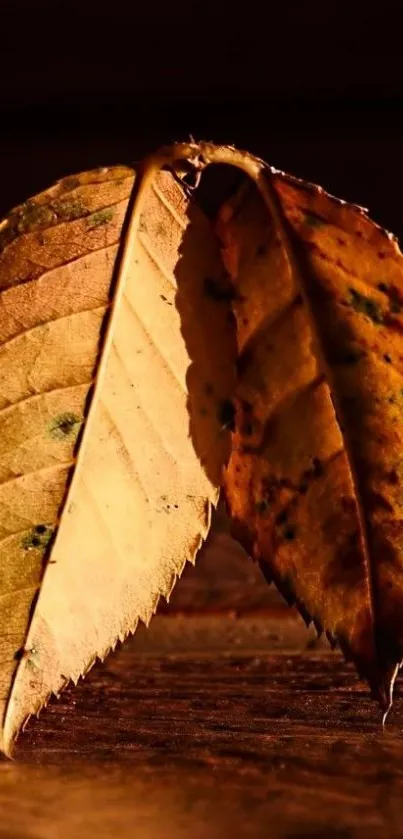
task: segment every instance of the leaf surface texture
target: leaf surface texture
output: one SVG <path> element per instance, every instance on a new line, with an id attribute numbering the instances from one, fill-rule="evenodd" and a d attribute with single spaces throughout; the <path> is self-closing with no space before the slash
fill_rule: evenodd
<path id="1" fill-rule="evenodd" d="M 118 168 L 68 179 L 12 213 L 0 230 L 5 245 L 0 258 L 0 427 L 0 535 L 2 542 L 0 621 L 7 629 L 2 641 L 1 670 L 4 751 L 8 751 L 23 721 L 69 681 L 75 681 L 135 629 L 139 619 L 148 624 L 161 595 L 168 598 L 175 581 L 208 533 L 211 505 L 217 502 L 223 464 L 229 453 L 228 431 L 222 427 L 219 407 L 232 393 L 234 368 L 228 312 L 215 307 L 204 293 L 205 277 L 221 276 L 222 267 L 217 242 L 207 219 L 171 174 L 155 168 L 133 196 L 134 172 Z"/>

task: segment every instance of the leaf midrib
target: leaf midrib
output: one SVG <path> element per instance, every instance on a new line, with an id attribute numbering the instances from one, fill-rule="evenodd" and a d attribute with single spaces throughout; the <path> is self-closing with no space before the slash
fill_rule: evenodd
<path id="1" fill-rule="evenodd" d="M 318 362 L 321 367 L 326 378 L 335 412 L 335 417 L 345 450 L 356 503 L 356 511 L 360 537 L 360 542 L 367 575 L 370 611 L 371 615 L 374 650 L 377 660 L 379 656 L 377 640 L 377 607 L 376 582 L 368 535 L 368 527 L 360 482 L 353 452 L 353 446 L 347 430 L 348 426 L 346 422 L 331 368 L 328 362 L 323 340 L 306 286 L 307 284 L 293 242 L 293 234 L 282 207 L 281 201 L 272 182 L 271 171 L 266 165 L 261 171 L 258 185 L 280 235 L 291 270 L 301 291 L 315 341 L 312 349 L 316 354 Z M 379 699 L 387 708 L 388 700 L 381 698 L 382 686 L 379 686 Z"/>

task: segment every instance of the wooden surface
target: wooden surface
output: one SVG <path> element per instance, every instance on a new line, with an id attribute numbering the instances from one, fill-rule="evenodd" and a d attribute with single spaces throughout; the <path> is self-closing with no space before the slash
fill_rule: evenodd
<path id="1" fill-rule="evenodd" d="M 381 731 L 379 713 L 349 667 L 327 650 L 305 649 L 309 636 L 296 620 L 267 617 L 156 617 L 149 634 L 141 631 L 102 666 L 97 666 L 79 687 L 69 690 L 31 725 L 20 739 L 15 762 L 0 764 L 1 838 L 75 839 L 105 837 L 226 839 L 232 837 L 288 837 L 293 839 L 401 836 L 401 800 L 403 785 L 401 724 L 403 711 L 398 705 L 385 734 Z"/>
<path id="2" fill-rule="evenodd" d="M 240 604 L 239 592 L 245 579 L 257 571 L 243 555 L 234 559 L 238 610 L 219 583 L 219 567 L 229 561 L 229 544 L 221 530 L 201 556 L 197 571 L 188 567 L 169 608 L 158 613 L 148 631 L 143 627 L 103 664 L 97 664 L 83 682 L 69 688 L 36 719 L 30 721 L 18 743 L 14 762 L 0 761 L 0 839 L 98 839 L 114 837 L 121 839 L 227 839 L 249 837 L 277 839 L 342 839 L 402 836 L 401 801 L 403 790 L 403 706 L 398 699 L 385 733 L 381 728 L 380 713 L 351 668 L 282 604 L 277 595 L 256 578 L 257 599 Z M 210 580 L 216 608 L 202 594 Z M 191 613 L 186 606 L 200 598 L 198 611 Z"/>

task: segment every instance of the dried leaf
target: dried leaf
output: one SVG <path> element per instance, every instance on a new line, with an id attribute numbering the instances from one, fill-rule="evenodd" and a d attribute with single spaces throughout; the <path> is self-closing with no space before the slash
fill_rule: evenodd
<path id="1" fill-rule="evenodd" d="M 136 174 L 123 167 L 87 173 L 63 181 L 11 213 L 0 227 L 0 526 L 4 570 L 0 584 L 1 664 L 3 748 L 7 753 L 25 717 L 37 711 L 71 679 L 76 680 L 135 628 L 139 619 L 148 624 L 161 594 L 167 598 L 187 559 L 192 560 L 208 530 L 210 510 L 223 483 L 234 534 L 287 598 L 354 661 L 386 713 L 391 704 L 394 681 L 403 656 L 402 525 L 400 486 L 402 480 L 403 264 L 396 242 L 360 209 L 335 199 L 319 188 L 282 174 L 252 156 L 234 149 L 195 143 L 168 148 L 144 163 Z M 211 164 L 225 164 L 232 174 L 224 187 Z"/>
<path id="2" fill-rule="evenodd" d="M 235 424 L 232 453 L 225 477 L 225 490 L 234 533 L 290 602 L 296 602 L 307 623 L 313 619 L 319 631 L 325 628 L 332 643 L 338 642 L 348 659 L 353 659 L 359 673 L 367 678 L 385 713 L 390 709 L 395 678 L 403 656 L 403 525 L 401 491 L 403 476 L 403 314 L 403 259 L 394 238 L 368 219 L 365 211 L 335 199 L 320 188 L 279 173 L 247 154 L 205 146 L 194 153 L 198 162 L 235 164 L 250 178 L 219 211 L 215 226 L 222 243 L 223 257 L 233 283 L 233 308 L 237 325 L 238 346 Z"/>
<path id="3" fill-rule="evenodd" d="M 207 219 L 172 174 L 160 170 L 163 160 L 149 166 L 132 197 L 134 174 L 122 166 L 68 178 L 11 213 L 0 227 L 0 533 L 3 571 L 0 583 L 2 748 L 7 754 L 24 720 L 39 709 L 70 680 L 76 681 L 143 620 L 147 625 L 162 594 L 167 599 L 174 583 L 209 531 L 211 505 L 217 502 L 223 465 L 229 454 L 228 431 L 221 426 L 220 408 L 233 390 L 233 351 L 227 305 L 217 307 L 205 293 L 205 277 L 219 277 L 222 270 L 218 245 Z"/>

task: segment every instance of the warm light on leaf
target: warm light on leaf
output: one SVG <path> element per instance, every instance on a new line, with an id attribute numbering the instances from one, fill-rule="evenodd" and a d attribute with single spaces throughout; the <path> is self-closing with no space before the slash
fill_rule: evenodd
<path id="1" fill-rule="evenodd" d="M 192 561 L 208 531 L 211 505 L 217 501 L 229 441 L 218 415 L 220 405 L 229 397 L 234 385 L 233 347 L 226 305 L 217 308 L 204 291 L 205 276 L 219 277 L 222 270 L 218 245 L 207 220 L 170 173 L 151 169 L 129 204 L 134 172 L 111 168 L 103 176 L 87 174 L 61 184 L 12 214 L 1 230 L 6 243 L 0 259 L 1 449 L 0 523 L 2 544 L 1 623 L 3 628 L 0 673 L 2 687 L 3 749 L 7 752 L 24 719 L 45 704 L 50 696 L 85 673 L 97 657 L 102 658 L 142 620 L 148 624 L 161 595 L 168 597 L 187 560 Z M 68 220 L 68 206 L 74 207 L 73 219 Z"/>
<path id="2" fill-rule="evenodd" d="M 394 680 L 403 655 L 403 542 L 401 488 L 403 477 L 403 260 L 395 241 L 360 209 L 333 198 L 320 188 L 280 173 L 249 154 L 207 144 L 187 144 L 162 150 L 134 171 L 120 166 L 70 177 L 13 211 L 0 227 L 0 532 L 3 572 L 0 581 L 2 748 L 8 753 L 23 722 L 71 679 L 75 681 L 142 621 L 148 623 L 162 594 L 166 598 L 188 559 L 192 561 L 209 528 L 211 507 L 223 486 L 234 534 L 291 602 L 351 658 L 385 711 L 390 707 Z"/>

